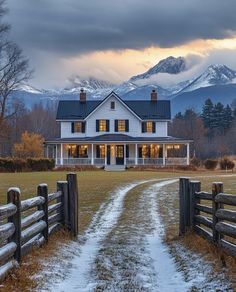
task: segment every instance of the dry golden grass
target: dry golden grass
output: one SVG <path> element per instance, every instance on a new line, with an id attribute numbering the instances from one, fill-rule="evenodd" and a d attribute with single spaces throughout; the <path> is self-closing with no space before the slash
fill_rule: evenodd
<path id="1" fill-rule="evenodd" d="M 236 271 L 236 258 L 230 256 L 221 249 L 216 247 L 215 245 L 205 240 L 199 236 L 193 233 L 188 233 L 186 236 L 180 239 L 181 243 L 185 245 L 188 248 L 194 251 L 199 253 L 200 252 L 203 257 L 209 262 L 211 263 L 216 273 L 221 273 L 224 268 L 226 275 L 231 283 L 232 283 L 232 287 L 236 292 L 236 277 L 235 279 Z"/>
<path id="2" fill-rule="evenodd" d="M 41 262 L 47 261 L 49 257 L 52 259 L 58 255 L 58 251 L 64 244 L 68 243 L 71 239 L 70 235 L 63 230 L 61 230 L 51 236 L 49 242 L 42 247 L 33 249 L 32 252 L 25 256 L 20 267 L 19 268 L 15 268 L 9 274 L 4 282 L 4 287 L 1 288 L 0 291 L 20 291 L 24 292 L 33 291 L 37 288 L 38 284 L 33 277 L 42 269 Z"/>
<path id="3" fill-rule="evenodd" d="M 157 171 L 138 171 L 116 172 L 90 171 L 78 172 L 79 194 L 79 231 L 81 235 L 84 232 L 90 223 L 92 218 L 103 202 L 109 199 L 109 193 L 120 185 L 138 180 L 149 179 L 157 179 L 184 176 L 198 176 L 217 175 L 222 173 L 218 171 L 216 172 L 188 172 L 167 172 Z M 31 291 L 35 289 L 37 282 L 33 278 L 42 268 L 39 260 L 51 258 L 55 257 L 61 246 L 69 242 L 70 238 L 68 234 L 61 231 L 50 238 L 49 243 L 42 248 L 36 249 L 30 254 L 24 258 L 20 269 L 16 269 L 8 277 L 0 291 Z M 23 200 L 36 195 L 36 188 L 39 183 L 47 183 L 49 187 L 49 192 L 55 191 L 56 185 L 56 181 L 61 180 L 65 180 L 66 176 L 66 172 L 61 172 L 56 172 L 15 173 L 0 174 L 0 204 L 6 203 L 6 193 L 8 188 L 13 186 L 20 187 Z M 225 190 L 229 192 L 236 193 L 236 182 L 235 178 L 226 177 L 222 180 L 225 182 Z M 203 183 L 203 190 L 211 189 L 211 182 L 219 179 L 215 177 L 213 178 L 200 178 Z M 176 235 L 177 226 L 173 226 L 167 233 L 173 238 L 173 234 Z M 172 208 L 178 208 L 178 202 L 176 199 Z M 204 247 L 199 249 L 204 250 Z"/>

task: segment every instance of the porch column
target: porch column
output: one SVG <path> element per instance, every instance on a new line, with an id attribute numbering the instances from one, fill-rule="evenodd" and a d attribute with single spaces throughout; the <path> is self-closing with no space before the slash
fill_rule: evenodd
<path id="1" fill-rule="evenodd" d="M 61 144 L 60 153 L 60 164 L 63 165 L 63 144 Z"/>
<path id="2" fill-rule="evenodd" d="M 138 155 L 137 151 L 138 153 L 137 149 L 137 147 L 138 149 L 137 144 L 135 144 L 135 165 L 139 164 L 138 163 L 138 156 L 137 153 Z"/>
<path id="3" fill-rule="evenodd" d="M 91 164 L 94 165 L 94 148 L 92 143 L 91 146 Z"/>
<path id="4" fill-rule="evenodd" d="M 105 167 L 107 164 L 107 144 L 105 144 Z"/>
<path id="5" fill-rule="evenodd" d="M 189 143 L 185 146 L 187 146 L 187 165 L 191 164 L 190 163 L 190 152 Z"/>
<path id="6" fill-rule="evenodd" d="M 59 164 L 57 163 L 58 161 L 57 160 L 58 156 L 58 152 L 57 143 L 56 146 L 56 151 L 55 156 L 56 164 Z"/>
<path id="7" fill-rule="evenodd" d="M 166 165 L 166 148 L 164 143 L 163 146 L 163 165 Z"/>
<path id="8" fill-rule="evenodd" d="M 124 144 L 124 165 L 126 165 L 126 144 Z"/>

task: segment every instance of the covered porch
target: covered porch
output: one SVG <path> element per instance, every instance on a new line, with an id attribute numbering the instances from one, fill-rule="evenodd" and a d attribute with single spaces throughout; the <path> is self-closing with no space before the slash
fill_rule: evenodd
<path id="1" fill-rule="evenodd" d="M 189 165 L 190 159 L 189 142 L 178 142 L 176 141 L 163 143 L 147 142 L 144 143 L 140 142 L 135 143 L 127 142 L 109 142 L 103 143 L 89 142 L 68 143 L 59 143 L 53 144 L 47 143 L 45 146 L 45 151 L 46 157 L 55 159 L 57 166 L 94 165 L 100 167 L 111 165 L 123 165 L 129 167 L 129 166 L 144 165 L 157 165 L 161 166 L 180 165 Z"/>

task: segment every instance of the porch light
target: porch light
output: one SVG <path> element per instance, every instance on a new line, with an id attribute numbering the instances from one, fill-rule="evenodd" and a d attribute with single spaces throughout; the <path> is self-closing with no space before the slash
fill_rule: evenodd
<path id="1" fill-rule="evenodd" d="M 180 145 L 174 145 L 174 149 L 180 149 Z"/>

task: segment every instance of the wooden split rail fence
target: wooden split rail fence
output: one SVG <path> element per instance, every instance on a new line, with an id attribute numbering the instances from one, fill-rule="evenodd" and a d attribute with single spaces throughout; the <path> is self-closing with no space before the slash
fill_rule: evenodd
<path id="1" fill-rule="evenodd" d="M 48 193 L 48 186 L 45 184 L 40 184 L 37 188 L 37 196 L 25 200 L 21 200 L 20 188 L 9 188 L 7 195 L 7 204 L 0 206 L 0 280 L 3 280 L 9 271 L 20 263 L 23 256 L 30 252 L 35 247 L 39 247 L 48 241 L 50 235 L 62 227 L 71 232 L 73 236 L 78 236 L 78 196 L 77 179 L 76 174 L 71 173 L 67 175 L 67 180 L 57 182 L 57 190 L 53 193 Z"/>
<path id="2" fill-rule="evenodd" d="M 180 210 L 179 231 L 180 235 L 184 235 L 187 231 L 191 230 L 193 231 L 207 240 L 222 248 L 232 256 L 236 257 L 236 195 L 223 193 L 223 183 L 217 182 L 212 184 L 212 193 L 201 191 L 201 183 L 198 181 L 190 181 L 189 178 L 180 178 L 179 185 L 179 194 Z"/>

